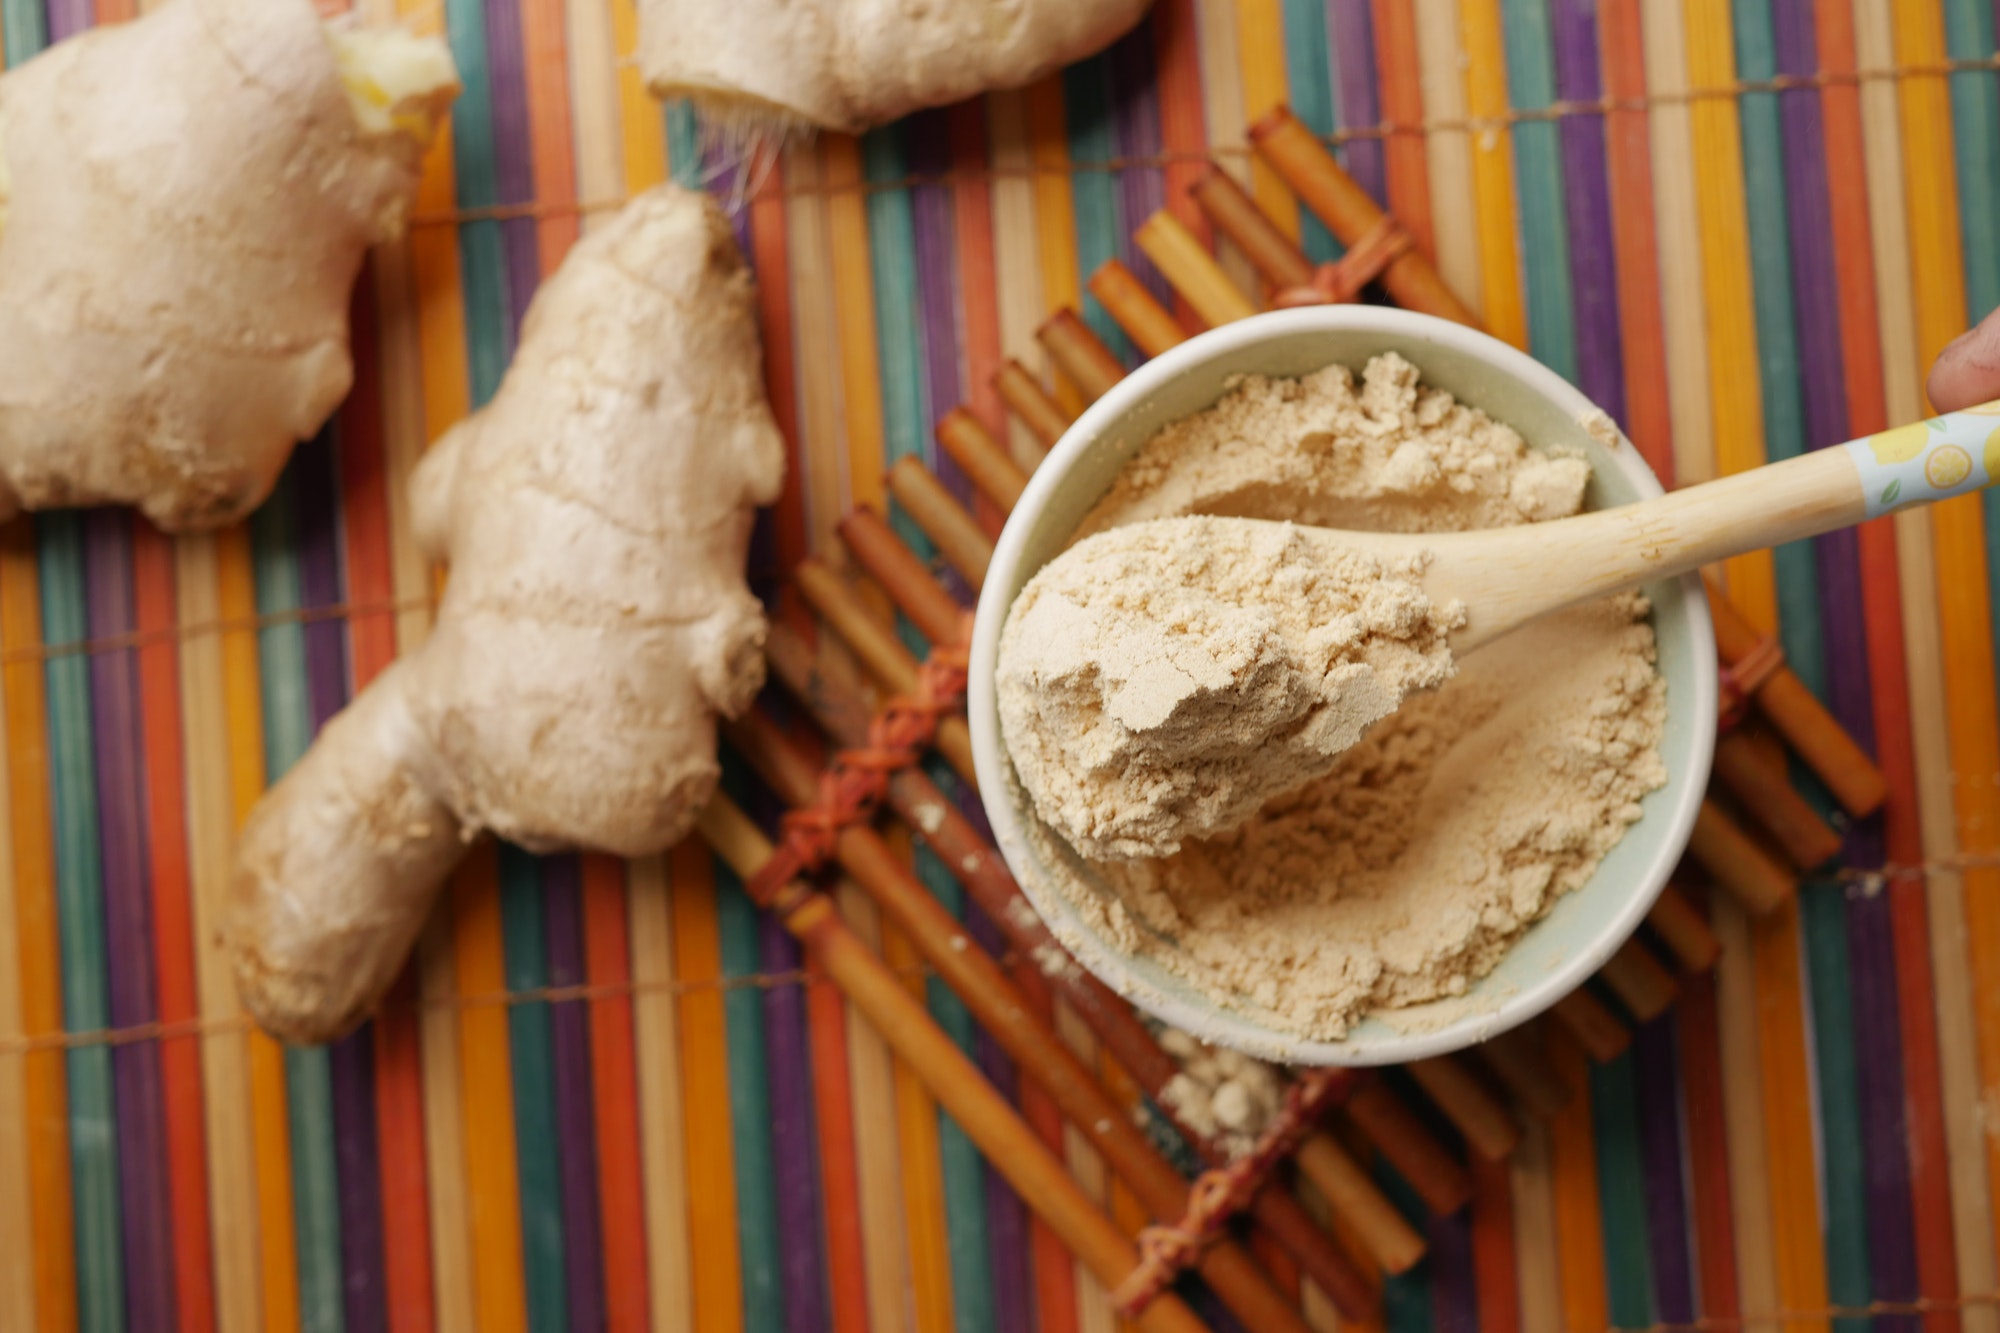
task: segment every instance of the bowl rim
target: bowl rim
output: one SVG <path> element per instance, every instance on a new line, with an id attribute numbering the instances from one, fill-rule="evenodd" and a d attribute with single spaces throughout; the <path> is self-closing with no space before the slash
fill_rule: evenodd
<path id="1" fill-rule="evenodd" d="M 1525 353 L 1481 331 L 1440 318 L 1393 307 L 1344 304 L 1266 312 L 1206 331 L 1149 360 L 1117 383 L 1074 421 L 1034 473 L 1002 529 L 978 600 L 969 660 L 967 698 L 974 764 L 984 810 L 997 846 L 1032 905 L 1045 916 L 1041 885 L 1024 863 L 1033 860 L 1013 800 L 1010 762 L 998 732 L 995 682 L 999 639 L 1029 534 L 1074 468 L 1117 422 L 1166 382 L 1247 346 L 1330 330 L 1374 332 L 1443 344 L 1487 363 L 1579 420 L 1601 410 L 1576 387 Z M 1398 1063 L 1463 1049 L 1525 1022 L 1548 1009 L 1592 975 L 1631 937 L 1663 889 L 1683 853 L 1705 794 L 1715 741 L 1714 728 L 1697 725 L 1687 776 L 1673 805 L 1659 814 L 1669 827 L 1625 900 L 1591 940 L 1484 1012 L 1464 1015 L 1433 1029 L 1372 1038 L 1358 1051 L 1346 1040 L 1308 1039 L 1280 1032 L 1212 1004 L 1193 1004 L 1159 988 L 1132 970 L 1128 958 L 1089 933 L 1057 929 L 1058 938 L 1093 975 L 1155 1017 L 1208 1041 L 1288 1064 L 1365 1066 Z M 1697 719 L 1716 715 L 1718 674 L 1698 667 L 1715 659 L 1713 626 L 1699 573 L 1679 578 L 1696 671 L 1686 706 Z M 1664 492 L 1658 479 L 1621 430 L 1611 456 L 1646 499 Z"/>

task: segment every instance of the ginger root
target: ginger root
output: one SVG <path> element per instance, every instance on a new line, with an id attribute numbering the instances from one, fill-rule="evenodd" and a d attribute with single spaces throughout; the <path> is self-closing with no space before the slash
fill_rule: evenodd
<path id="1" fill-rule="evenodd" d="M 660 852 L 684 835 L 717 782 L 714 714 L 738 714 L 762 685 L 765 620 L 743 577 L 754 507 L 775 500 L 784 472 L 784 449 L 763 390 L 751 280 L 722 212 L 703 196 L 666 185 L 643 194 L 580 242 L 530 305 L 516 358 L 493 401 L 436 442 L 412 480 L 412 519 L 420 545 L 452 567 L 436 626 L 426 642 L 367 687 L 255 808 L 242 836 L 225 931 L 244 1003 L 271 1033 L 306 1043 L 337 1037 L 365 1018 L 403 965 L 444 879 L 482 829 L 537 851 L 579 846 L 630 856 Z"/>
<path id="2" fill-rule="evenodd" d="M 439 40 L 322 24 L 309 0 L 175 0 L 141 19 L 80 34 L 0 77 L 0 520 L 20 510 L 111 502 L 136 504 L 167 532 L 218 526 L 244 515 L 269 493 L 295 442 L 316 432 L 351 387 L 348 299 L 367 247 L 402 233 L 426 145 L 459 88 L 448 49 Z"/>
<path id="3" fill-rule="evenodd" d="M 1019 87 L 1102 49 L 1136 24 L 1150 0 L 642 0 L 640 62 L 649 89 L 657 98 L 689 97 L 709 112 L 757 131 L 785 132 L 803 125 L 855 134 L 922 108 L 957 102 L 986 91 Z"/>

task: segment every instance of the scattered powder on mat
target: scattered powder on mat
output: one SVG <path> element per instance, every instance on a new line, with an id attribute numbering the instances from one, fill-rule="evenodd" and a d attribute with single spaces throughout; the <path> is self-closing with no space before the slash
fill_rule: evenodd
<path id="1" fill-rule="evenodd" d="M 1006 743 L 1039 815 L 1086 855 L 1107 858 L 1158 857 L 1176 853 L 1184 838 L 1206 838 L 1237 827 L 1269 799 L 1329 771 L 1339 756 L 1411 692 L 1438 686 L 1452 671 L 1446 636 L 1463 619 L 1459 607 L 1435 608 L 1420 588 L 1421 561 L 1391 564 L 1314 540 L 1292 526 L 1184 516 L 1116 528 L 1083 540 L 1038 572 L 1015 601 L 1002 637 L 998 667 L 999 710 Z"/>
<path id="2" fill-rule="evenodd" d="M 1183 1031 L 1169 1027 L 1159 1032 L 1160 1046 L 1178 1061 L 1181 1069 L 1164 1086 L 1159 1097 L 1164 1108 L 1192 1131 L 1220 1145 L 1232 1160 L 1249 1152 L 1282 1106 L 1286 1082 L 1274 1067 L 1228 1048 L 1207 1046 Z"/>
<path id="3" fill-rule="evenodd" d="M 1055 887 L 1123 949 L 1151 956 L 1236 1010 L 1305 1037 L 1338 1038 L 1367 1012 L 1461 995 L 1560 894 L 1581 885 L 1640 812 L 1639 799 L 1666 781 L 1658 750 L 1666 710 L 1645 600 L 1628 594 L 1551 615 L 1468 656 L 1437 691 L 1412 697 L 1340 758 L 1331 773 L 1274 798 L 1243 825 L 1159 861 L 1092 861 L 1095 876 L 1066 875 Z M 1425 532 L 1512 525 L 1576 513 L 1589 475 L 1584 459 L 1530 451 L 1513 431 L 1419 383 L 1409 363 L 1388 354 L 1371 361 L 1360 381 L 1338 366 L 1293 381 L 1245 377 L 1214 408 L 1167 429 L 1140 451 L 1079 529 L 1083 537 L 1146 519 L 1186 513 L 1227 514 L 1353 528 Z"/>

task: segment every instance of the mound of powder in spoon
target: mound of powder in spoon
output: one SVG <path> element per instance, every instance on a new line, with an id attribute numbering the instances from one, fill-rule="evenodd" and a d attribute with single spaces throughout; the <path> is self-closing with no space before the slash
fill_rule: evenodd
<path id="1" fill-rule="evenodd" d="M 1452 672 L 1446 635 L 1463 620 L 1459 607 L 1435 608 L 1420 587 L 1421 563 L 1388 565 L 1361 553 L 1327 547 L 1291 526 L 1192 515 L 1115 528 L 1083 540 L 1038 572 L 1015 601 L 1001 640 L 997 679 L 1003 736 L 1040 816 L 1087 856 L 1110 858 L 1171 856 L 1186 838 L 1205 838 L 1235 828 L 1271 798 L 1330 770 L 1336 758 L 1411 692 L 1436 687 Z"/>
<path id="2" fill-rule="evenodd" d="M 1152 957 L 1228 1008 L 1303 1037 L 1340 1038 L 1364 1015 L 1458 996 L 1564 893 L 1581 886 L 1641 812 L 1640 799 L 1666 781 L 1659 753 L 1666 703 L 1644 597 L 1625 595 L 1557 612 L 1463 658 L 1438 688 L 1407 699 L 1318 776 L 1274 794 L 1242 823 L 1154 860 L 1107 856 L 1071 842 L 1042 820 L 1030 828 L 1054 879 L 1035 888 L 1067 897 L 1097 933 L 1128 953 Z M 1581 509 L 1591 470 L 1583 457 L 1531 450 L 1513 430 L 1419 382 L 1414 366 L 1392 354 L 1374 358 L 1359 377 L 1339 365 L 1292 381 L 1245 376 L 1212 408 L 1168 428 L 1140 449 L 1078 529 L 1076 546 L 1152 518 L 1199 514 L 1275 519 L 1326 527 L 1423 533 L 1491 528 L 1564 517 Z M 1409 1013 L 1394 1020 L 1406 1027 L 1433 1021 Z M 1365 650 L 1332 666 L 1370 664 Z M 1199 806 L 1204 788 L 1196 781 L 1185 800 Z M 1028 765 L 1007 734 L 1018 774 Z"/>

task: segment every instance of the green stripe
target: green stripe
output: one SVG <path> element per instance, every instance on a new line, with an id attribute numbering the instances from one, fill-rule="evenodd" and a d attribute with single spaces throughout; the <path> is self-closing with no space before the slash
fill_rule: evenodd
<path id="1" fill-rule="evenodd" d="M 508 1015 L 528 1326 L 532 1333 L 560 1333 L 568 1327 L 565 1240 L 554 1090 L 555 1078 L 551 1013 L 545 1001 L 510 1004 Z M 509 992 L 538 990 L 549 985 L 545 932 L 544 897 L 538 858 L 504 843 L 499 853 L 499 882 L 506 980 Z"/>
<path id="2" fill-rule="evenodd" d="M 1636 1080 L 1632 1056 L 1627 1052 L 1607 1064 L 1593 1065 L 1590 1076 L 1594 1135 L 1596 1145 L 1598 1185 L 1610 1319 L 1613 1326 L 1635 1328 L 1650 1326 L 1655 1320 L 1642 1149 L 1639 1138 Z"/>
<path id="3" fill-rule="evenodd" d="M 1531 354 L 1565 377 L 1575 380 L 1576 364 L 1565 184 L 1557 124 L 1547 120 L 1525 120 L 1513 126 L 1519 206 L 1519 225 Z M 1510 102 L 1518 110 L 1541 110 L 1555 101 L 1551 40 L 1546 0 L 1503 0 L 1503 24 Z"/>
<path id="4" fill-rule="evenodd" d="M 1289 102 L 1294 115 L 1316 135 L 1329 136 L 1336 127 L 1335 107 L 1338 73 L 1333 67 L 1325 0 L 1283 0 L 1282 9 Z M 1301 245 L 1310 260 L 1323 263 L 1338 258 L 1343 249 L 1321 221 L 1308 210 L 1301 209 Z"/>
<path id="5" fill-rule="evenodd" d="M 662 108 L 665 119 L 669 173 L 672 180 L 684 188 L 700 189 L 702 170 L 699 121 L 691 103 L 679 98 Z"/>
<path id="6" fill-rule="evenodd" d="M 1871 1296 L 1866 1191 L 1844 909 L 1838 892 L 1806 891 L 1799 898 L 1819 1107 L 1824 1228 L 1829 1297 L 1836 1306 L 1864 1306 Z M 1741 97 L 1744 174 L 1767 454 L 1773 461 L 1801 454 L 1807 446 L 1790 266 L 1789 200 L 1784 185 L 1785 150 L 1778 95 L 1764 91 Z M 1815 694 L 1825 698 L 1827 679 L 1816 564 L 1812 543 L 1799 541 L 1774 552 L 1782 643 L 1789 662 Z M 1769 0 L 1743 0 L 1734 7 L 1739 77 L 1752 81 L 1768 80 L 1778 73 Z M 1798 784 L 1823 815 L 1832 806 L 1815 781 Z M 1867 1320 L 1835 1321 L 1856 1333 L 1870 1326 Z"/>
<path id="7" fill-rule="evenodd" d="M 87 656 L 72 653 L 47 659 L 48 752 L 53 803 L 64 1020 L 69 1031 L 95 1031 L 109 1027 L 108 962 Z M 113 1064 L 108 1046 L 74 1048 L 66 1053 L 80 1328 L 87 1333 L 112 1333 L 125 1327 L 120 1177 Z M 44 641 L 51 645 L 74 644 L 88 637 L 83 518 L 75 511 L 40 515 L 37 524 Z"/>
<path id="8" fill-rule="evenodd" d="M 45 9 L 40 0 L 0 0 L 0 41 L 4 41 L 6 63 L 9 68 L 17 66 L 41 52 L 48 44 Z"/>
<path id="9" fill-rule="evenodd" d="M 329 1059 L 324 1047 L 285 1047 L 286 1089 L 293 1182 L 294 1223 L 302 1326 L 311 1333 L 339 1333 L 344 1328 L 343 1281 L 336 1146 Z M 276 782 L 303 755 L 313 736 L 302 624 L 295 620 L 266 626 L 258 632 L 258 645 L 266 782 Z M 253 514 L 250 523 L 257 608 L 262 617 L 298 611 L 302 598 L 294 525 L 295 483 L 292 469 L 287 468 L 269 500 Z"/>
<path id="10" fill-rule="evenodd" d="M 761 988 L 742 985 L 725 990 L 728 1075 L 736 1183 L 744 1326 L 751 1333 L 779 1333 L 785 1327 L 774 1158 L 771 1141 L 771 1101 Z M 717 862 L 716 891 L 723 975 L 730 978 L 751 977 L 761 972 L 757 910 L 744 893 L 736 876 Z"/>
<path id="11" fill-rule="evenodd" d="M 460 208 L 489 208 L 498 204 L 490 76 L 485 36 L 483 7 L 479 0 L 445 0 L 450 43 L 462 87 L 451 116 L 456 200 Z M 509 306 L 500 225 L 493 219 L 461 223 L 458 230 L 467 337 L 470 396 L 475 407 L 487 403 L 497 389 L 508 362 Z"/>
<path id="12" fill-rule="evenodd" d="M 1129 233 L 1121 230 L 1114 173 L 1104 167 L 1115 158 L 1108 60 L 1100 55 L 1067 68 L 1063 80 L 1079 273 L 1086 280 L 1104 263 L 1118 256 L 1121 240 Z M 1082 295 L 1082 317 L 1121 361 L 1130 365 L 1136 353 L 1120 326 L 1086 288 Z"/>

